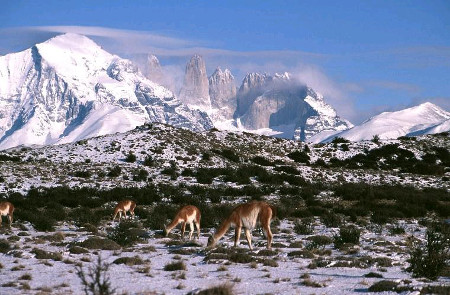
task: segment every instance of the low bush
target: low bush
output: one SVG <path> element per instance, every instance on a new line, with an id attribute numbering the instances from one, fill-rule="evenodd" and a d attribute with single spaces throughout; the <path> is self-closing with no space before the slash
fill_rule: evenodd
<path id="1" fill-rule="evenodd" d="M 224 284 L 222 285 L 216 286 L 205 289 L 197 292 L 197 291 L 188 293 L 187 295 L 232 295 L 234 294 L 232 285 L 228 284 Z"/>
<path id="2" fill-rule="evenodd" d="M 182 261 L 174 261 L 176 262 L 169 263 L 164 266 L 164 270 L 167 271 L 173 271 L 182 270 L 186 270 L 186 266 L 184 262 Z"/>
<path id="3" fill-rule="evenodd" d="M 60 253 L 55 252 L 51 252 L 36 248 L 35 248 L 30 252 L 33 253 L 34 253 L 36 258 L 39 259 L 51 259 L 57 261 L 61 261 L 62 259 L 62 254 Z"/>
<path id="4" fill-rule="evenodd" d="M 98 237 L 91 237 L 86 240 L 80 243 L 79 242 L 79 246 L 89 249 L 108 250 L 120 250 L 121 246 L 115 242 L 109 239 L 106 239 Z"/>
<path id="5" fill-rule="evenodd" d="M 393 291 L 395 292 L 397 287 L 399 284 L 399 283 L 392 281 L 387 280 L 383 280 L 375 283 L 371 286 L 368 289 L 369 292 L 384 292 Z"/>
<path id="6" fill-rule="evenodd" d="M 126 162 L 130 163 L 134 163 L 136 160 L 137 159 L 135 154 L 131 151 L 130 150 L 125 159 Z"/>
<path id="7" fill-rule="evenodd" d="M 140 265 L 144 264 L 144 262 L 139 256 L 135 256 L 133 257 L 122 257 L 117 259 L 112 262 L 115 264 L 125 264 L 129 266 Z"/>
<path id="8" fill-rule="evenodd" d="M 287 155 L 290 158 L 296 162 L 301 163 L 309 163 L 310 159 L 309 155 L 304 151 L 300 151 L 298 150 L 293 152 L 292 152 Z"/>
<path id="9" fill-rule="evenodd" d="M 109 170 L 107 174 L 105 174 L 109 177 L 116 177 L 120 176 L 122 170 L 120 166 L 116 165 L 116 166 L 109 168 Z"/>
<path id="10" fill-rule="evenodd" d="M 303 218 L 299 220 L 301 221 L 296 222 L 294 226 L 294 231 L 295 233 L 305 235 L 312 234 L 314 230 L 314 224 L 313 226 L 314 220 L 314 218 L 310 217 L 306 217 L 308 218 Z"/>
<path id="11" fill-rule="evenodd" d="M 409 261 L 410 265 L 406 270 L 412 273 L 414 277 L 425 277 L 432 280 L 436 280 L 438 276 L 442 275 L 445 268 L 449 267 L 448 263 L 450 256 L 450 226 L 446 225 L 443 229 L 430 228 L 427 230 L 426 245 L 418 245 L 411 249 Z"/>
<path id="12" fill-rule="evenodd" d="M 354 226 L 349 226 L 347 227 L 341 227 L 339 233 L 339 235 L 335 235 L 334 238 L 334 242 L 335 248 L 340 248 L 342 245 L 347 244 L 355 244 L 355 245 L 359 244 L 360 234 L 360 230 Z"/>
<path id="13" fill-rule="evenodd" d="M 134 229 L 138 229 L 141 227 L 138 223 L 130 221 L 123 221 L 118 224 L 119 225 L 108 234 L 108 238 L 123 247 L 131 246 L 136 243 L 143 240 L 140 234 L 142 234 L 142 231 L 137 231 Z"/>
<path id="14" fill-rule="evenodd" d="M 9 240 L 1 239 L 0 240 L 0 253 L 7 253 L 11 248 L 11 246 L 9 242 L 7 241 Z"/>

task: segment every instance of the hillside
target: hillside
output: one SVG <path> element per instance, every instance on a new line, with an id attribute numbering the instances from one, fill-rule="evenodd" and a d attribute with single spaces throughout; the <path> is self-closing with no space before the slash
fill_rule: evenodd
<path id="1" fill-rule="evenodd" d="M 197 294 L 202 290 L 224 283 L 220 288 L 238 293 L 261 293 L 284 294 L 317 292 L 351 294 L 376 290 L 390 292 L 448 292 L 449 268 L 445 261 L 448 247 L 435 248 L 442 265 L 431 264 L 433 271 L 417 262 L 422 256 L 411 262 L 412 250 L 427 247 L 427 235 L 433 235 L 437 245 L 444 245 L 449 233 L 442 221 L 450 215 L 450 174 L 449 137 L 447 133 L 385 141 L 366 141 L 351 143 L 341 138 L 327 144 L 308 144 L 245 133 L 231 133 L 215 130 L 199 133 L 162 124 L 152 124 L 138 127 L 131 131 L 87 139 L 73 143 L 33 148 L 16 148 L 0 153 L 1 177 L 1 197 L 13 203 L 16 209 L 12 226 L 5 219 L 0 231 L 0 273 L 1 289 L 5 294 L 82 293 L 84 286 L 79 274 L 96 268 L 99 262 L 105 266 L 101 272 L 118 293 L 141 294 Z M 233 248 L 234 231 L 230 229 L 214 248 L 206 248 L 208 236 L 213 233 L 236 205 L 253 200 L 264 200 L 272 205 L 276 213 L 271 225 L 274 239 L 271 250 L 266 249 L 266 239 L 258 229 L 252 231 L 254 250 L 250 251 L 242 237 L 239 247 Z M 166 238 L 163 230 L 181 205 L 196 205 L 202 211 L 200 240 L 190 241 L 181 239 L 179 226 Z M 136 201 L 135 219 L 111 223 L 114 205 L 125 198 Z"/>
<path id="2" fill-rule="evenodd" d="M 45 186 L 96 187 L 105 188 L 119 186 L 145 186 L 148 181 L 133 181 L 133 176 L 143 169 L 152 183 L 164 183 L 192 185 L 199 183 L 193 175 L 183 176 L 190 171 L 194 172 L 200 168 L 236 168 L 263 163 L 261 167 L 271 173 L 285 175 L 282 167 L 289 167 L 308 182 L 332 183 L 359 182 L 377 184 L 389 184 L 412 185 L 419 188 L 428 187 L 440 187 L 448 189 L 450 183 L 441 179 L 448 177 L 448 150 L 439 157 L 440 150 L 444 150 L 450 145 L 448 136 L 432 135 L 379 142 L 365 141 L 353 143 L 305 144 L 288 140 L 245 133 L 230 133 L 214 130 L 204 133 L 196 133 L 162 124 L 143 125 L 129 132 L 92 138 L 74 143 L 36 148 L 18 148 L 2 153 L 2 167 L 0 192 L 14 191 L 25 192 L 31 187 Z M 363 166 L 360 162 L 361 169 L 348 163 L 350 159 L 357 160 L 365 155 L 369 155 L 371 150 L 376 150 L 388 145 L 398 145 L 398 155 L 402 150 L 411 151 L 413 159 L 407 163 L 399 163 L 388 168 L 379 166 Z M 288 155 L 297 151 L 306 154 L 307 161 L 296 162 Z M 427 171 L 415 173 L 411 170 L 405 170 L 406 164 L 410 168 L 424 164 L 431 165 Z M 118 177 L 109 177 L 105 175 L 115 166 L 119 166 L 122 171 Z M 136 161 L 127 163 L 126 159 L 129 153 L 136 155 Z M 220 173 L 214 180 L 216 184 L 231 185 L 221 181 Z M 174 177 L 161 172 L 171 170 L 173 166 Z M 383 155 L 379 154 L 375 160 L 383 164 Z M 395 157 L 395 152 L 387 151 L 387 157 Z M 17 161 L 6 161 L 14 157 Z M 436 172 L 426 172 L 432 168 Z M 145 159 L 151 161 L 146 164 Z"/>

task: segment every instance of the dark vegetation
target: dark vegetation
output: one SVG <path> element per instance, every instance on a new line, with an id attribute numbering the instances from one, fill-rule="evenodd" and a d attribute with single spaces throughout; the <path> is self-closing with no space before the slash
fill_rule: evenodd
<path id="1" fill-rule="evenodd" d="M 331 158 L 328 164 L 323 161 L 315 162 L 315 166 L 334 167 L 343 167 L 351 169 L 363 169 L 386 170 L 397 170 L 400 172 L 427 175 L 444 175 L 446 167 L 450 167 L 450 151 L 447 149 L 439 147 L 432 147 L 421 159 L 417 159 L 411 151 L 402 148 L 397 144 L 388 144 L 383 146 L 361 153 L 347 159 L 341 160 L 335 158 Z"/>
<path id="2" fill-rule="evenodd" d="M 93 188 L 71 188 L 65 187 L 32 189 L 25 195 L 13 192 L 8 199 L 16 206 L 15 219 L 29 221 L 37 230 L 52 231 L 57 222 L 69 219 L 79 226 L 95 227 L 103 220 L 111 220 L 114 202 L 131 197 L 138 205 L 135 212 L 144 227 L 160 231 L 173 217 L 180 206 L 190 204 L 198 206 L 202 213 L 202 228 L 215 227 L 230 213 L 234 206 L 227 203 L 240 197 L 248 200 L 261 200 L 265 196 L 276 193 L 281 197 L 275 205 L 278 219 L 299 218 L 293 230 L 299 234 L 311 234 L 313 227 L 313 216 L 318 216 L 327 227 L 339 227 L 348 220 L 355 222 L 358 217 L 369 217 L 373 223 L 384 224 L 396 218 L 420 218 L 432 213 L 444 218 L 450 215 L 450 196 L 445 190 L 429 188 L 420 190 L 412 187 L 394 186 L 375 186 L 364 184 L 347 184 L 337 185 L 311 184 L 294 175 L 286 174 L 271 174 L 260 166 L 250 165 L 220 175 L 227 180 L 248 183 L 242 179 L 253 177 L 264 182 L 257 186 L 249 183 L 240 187 L 216 186 L 212 187 L 197 185 L 192 186 L 163 184 L 152 184 L 139 188 L 117 188 L 106 190 L 100 190 Z M 341 202 L 327 203 L 316 196 L 324 190 L 330 191 L 344 201 L 345 205 Z M 199 168 L 196 177 L 211 177 L 216 170 Z M 105 207 L 106 202 L 111 204 L 109 208 Z M 291 181 L 296 185 L 285 185 Z M 161 202 L 164 197 L 168 202 Z M 124 245 L 128 242 L 118 242 Z M 119 234 L 117 239 L 121 239 Z"/>

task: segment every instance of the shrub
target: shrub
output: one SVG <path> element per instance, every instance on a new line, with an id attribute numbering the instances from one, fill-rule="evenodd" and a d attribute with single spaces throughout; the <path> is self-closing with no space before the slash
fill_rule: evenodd
<path id="1" fill-rule="evenodd" d="M 15 212 L 16 217 L 21 220 L 26 221 L 28 221 L 33 224 L 34 228 L 39 231 L 53 231 L 56 224 L 56 220 L 50 217 L 46 214 L 43 213 L 45 212 L 36 213 L 36 211 L 35 211 L 23 209 L 21 211 L 17 210 L 17 213 Z"/>
<path id="2" fill-rule="evenodd" d="M 32 253 L 34 253 L 36 258 L 39 259 L 51 259 L 57 261 L 61 261 L 62 259 L 62 254 L 60 253 L 54 252 L 50 252 L 36 248 L 35 247 L 32 251 Z"/>
<path id="3" fill-rule="evenodd" d="M 314 219 L 310 217 L 306 217 L 308 218 L 303 218 L 298 222 L 294 225 L 294 232 L 298 234 L 307 235 L 313 233 L 314 229 L 314 224 L 313 226 L 314 220 Z"/>
<path id="4" fill-rule="evenodd" d="M 108 177 L 117 177 L 121 174 L 121 170 L 122 170 L 120 166 L 117 165 L 111 168 L 109 168 L 109 172 L 107 174 Z"/>
<path id="5" fill-rule="evenodd" d="M 134 163 L 136 160 L 136 155 L 131 151 L 130 150 L 127 156 L 126 155 L 125 161 L 129 163 Z"/>
<path id="6" fill-rule="evenodd" d="M 115 242 L 109 239 L 107 239 L 96 237 L 91 237 L 86 240 L 80 243 L 80 246 L 89 249 L 110 250 L 120 250 L 121 246 Z"/>
<path id="7" fill-rule="evenodd" d="M 167 271 L 185 270 L 186 270 L 186 266 L 184 262 L 182 261 L 174 261 L 176 262 L 169 263 L 164 266 L 164 270 Z"/>
<path id="8" fill-rule="evenodd" d="M 240 158 L 233 150 L 229 149 L 225 149 L 221 150 L 213 150 L 214 153 L 218 154 L 231 161 L 236 163 L 240 162 Z"/>
<path id="9" fill-rule="evenodd" d="M 446 262 L 450 257 L 449 253 L 450 245 L 450 231 L 446 228 L 441 232 L 430 227 L 427 231 L 427 241 L 425 245 L 419 245 L 413 248 L 410 254 L 408 261 L 410 264 L 406 271 L 412 272 L 414 277 L 425 277 L 432 280 L 436 280 L 439 275 L 441 275 L 444 270 L 448 266 Z"/>
<path id="10" fill-rule="evenodd" d="M 257 157 L 252 158 L 252 161 L 257 164 L 263 166 L 274 166 L 274 164 L 273 162 L 269 160 L 264 157 L 260 156 L 255 156 Z"/>
<path id="11" fill-rule="evenodd" d="M 144 261 L 138 256 L 134 256 L 136 257 L 122 257 L 117 259 L 112 262 L 115 264 L 125 264 L 129 266 L 140 265 L 144 264 Z"/>
<path id="12" fill-rule="evenodd" d="M 126 246 L 130 246 L 136 243 L 137 242 L 142 240 L 142 238 L 139 234 L 141 233 L 133 230 L 135 229 L 139 229 L 139 225 L 135 222 L 127 221 L 123 221 L 125 222 L 120 222 L 119 225 L 108 234 L 108 238 L 115 242 L 121 246 L 125 247 Z"/>
<path id="13" fill-rule="evenodd" d="M 80 171 L 75 171 L 73 174 L 73 176 L 83 178 L 88 178 L 92 176 L 92 173 L 90 171 L 84 170 L 78 170 Z"/>
<path id="14" fill-rule="evenodd" d="M 379 143 L 380 142 L 380 138 L 378 134 L 376 134 L 372 137 L 371 141 L 374 143 Z"/>
<path id="15" fill-rule="evenodd" d="M 133 174 L 133 181 L 147 181 L 149 175 L 148 171 L 144 169 L 140 169 L 137 173 Z"/>
<path id="16" fill-rule="evenodd" d="M 396 289 L 399 284 L 399 283 L 392 281 L 387 280 L 383 280 L 378 282 L 377 282 L 368 288 L 368 291 L 371 292 L 381 292 L 392 291 L 396 291 Z"/>
<path id="17" fill-rule="evenodd" d="M 321 235 L 315 235 L 317 236 L 313 236 L 306 238 L 311 242 L 307 245 L 307 249 L 311 249 L 322 248 L 329 244 L 333 243 L 333 239 L 327 236 Z"/>
<path id="18" fill-rule="evenodd" d="M 152 167 L 154 165 L 154 161 L 152 157 L 152 156 L 149 155 L 144 159 L 143 164 L 144 165 L 148 167 Z"/>
<path id="19" fill-rule="evenodd" d="M 383 278 L 383 275 L 378 273 L 372 272 L 370 272 L 366 274 L 365 273 L 364 277 L 369 278 Z"/>
<path id="20" fill-rule="evenodd" d="M 341 227 L 340 230 L 340 234 L 334 236 L 334 243 L 336 248 L 338 248 L 345 244 L 359 244 L 360 234 L 360 230 L 353 226 L 349 226 L 347 227 Z"/>
<path id="21" fill-rule="evenodd" d="M 96 214 L 96 212 L 92 209 L 91 209 L 84 207 L 80 207 L 82 208 L 77 208 L 70 211 L 68 215 L 71 220 L 73 220 L 76 225 L 79 226 L 86 224 L 91 224 L 95 225 L 99 223 L 100 222 L 102 217 L 100 214 Z"/>
<path id="22" fill-rule="evenodd" d="M 98 256 L 97 263 L 88 268 L 87 273 L 82 266 L 76 266 L 76 274 L 80 279 L 84 288 L 85 294 L 104 295 L 110 295 L 115 293 L 115 289 L 111 287 L 110 279 L 108 275 L 110 264 L 103 262 L 100 256 Z"/>
<path id="23" fill-rule="evenodd" d="M 7 240 L 3 239 L 1 239 L 0 242 L 0 253 L 7 253 L 11 248 L 10 244 Z"/>
<path id="24" fill-rule="evenodd" d="M 321 216 L 321 220 L 324 224 L 325 226 L 330 227 L 339 227 L 342 223 L 342 216 L 333 212 L 327 212 Z"/>
<path id="25" fill-rule="evenodd" d="M 287 156 L 296 162 L 303 163 L 309 163 L 310 159 L 309 155 L 304 151 L 296 151 L 289 153 Z"/>
<path id="26" fill-rule="evenodd" d="M 144 226 L 147 227 L 152 230 L 160 230 L 164 229 L 168 219 L 170 219 L 174 217 L 176 213 L 176 207 L 165 204 L 157 204 L 153 209 L 151 214 L 150 215 L 151 217 L 147 219 L 144 223 Z M 202 219 L 202 224 L 203 226 L 203 221 Z M 202 214 L 203 215 L 203 211 Z"/>
<path id="27" fill-rule="evenodd" d="M 233 295 L 233 289 L 232 285 L 228 284 L 224 284 L 222 285 L 216 286 L 202 290 L 198 292 L 191 292 L 186 295 L 195 295 L 193 294 L 200 295 Z"/>
<path id="28" fill-rule="evenodd" d="M 336 144 L 339 143 L 347 143 L 351 142 L 347 139 L 342 137 L 335 137 L 334 139 L 333 137 L 332 143 Z"/>

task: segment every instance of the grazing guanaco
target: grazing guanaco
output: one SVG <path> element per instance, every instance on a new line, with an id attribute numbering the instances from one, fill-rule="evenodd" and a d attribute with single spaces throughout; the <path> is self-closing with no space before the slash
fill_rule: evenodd
<path id="1" fill-rule="evenodd" d="M 197 229 L 197 238 L 200 239 L 200 224 L 201 214 L 199 209 L 195 206 L 191 205 L 188 205 L 181 208 L 176 214 L 174 218 L 170 224 L 165 227 L 165 233 L 166 237 L 169 235 L 170 231 L 180 223 L 182 223 L 182 231 L 181 236 L 183 240 L 186 226 L 187 222 L 190 227 L 189 240 L 191 240 L 194 230 L 194 222 Z"/>
<path id="2" fill-rule="evenodd" d="M 271 220 L 274 214 L 274 210 L 268 203 L 261 201 L 254 201 L 240 205 L 233 210 L 231 214 L 221 225 L 214 235 L 210 236 L 208 240 L 208 247 L 213 247 L 221 237 L 222 238 L 231 226 L 235 226 L 235 237 L 234 246 L 236 247 L 239 243 L 242 226 L 244 228 L 246 237 L 250 250 L 253 250 L 251 239 L 251 232 L 255 227 L 258 222 L 261 225 L 267 238 L 267 248 L 271 250 L 272 236 L 270 225 Z"/>
<path id="3" fill-rule="evenodd" d="M 10 225 L 13 221 L 13 217 L 14 207 L 12 203 L 6 201 L 4 202 L 0 202 L 0 227 L 2 222 L 2 217 L 3 215 L 8 216 Z"/>
<path id="4" fill-rule="evenodd" d="M 130 200 L 123 200 L 118 203 L 115 208 L 114 213 L 113 221 L 114 221 L 118 213 L 119 215 L 119 221 L 120 221 L 122 217 L 122 213 L 124 214 L 125 220 L 127 217 L 126 212 L 129 211 L 131 215 L 132 218 L 134 218 L 134 210 L 136 206 L 136 204 L 134 201 Z"/>

